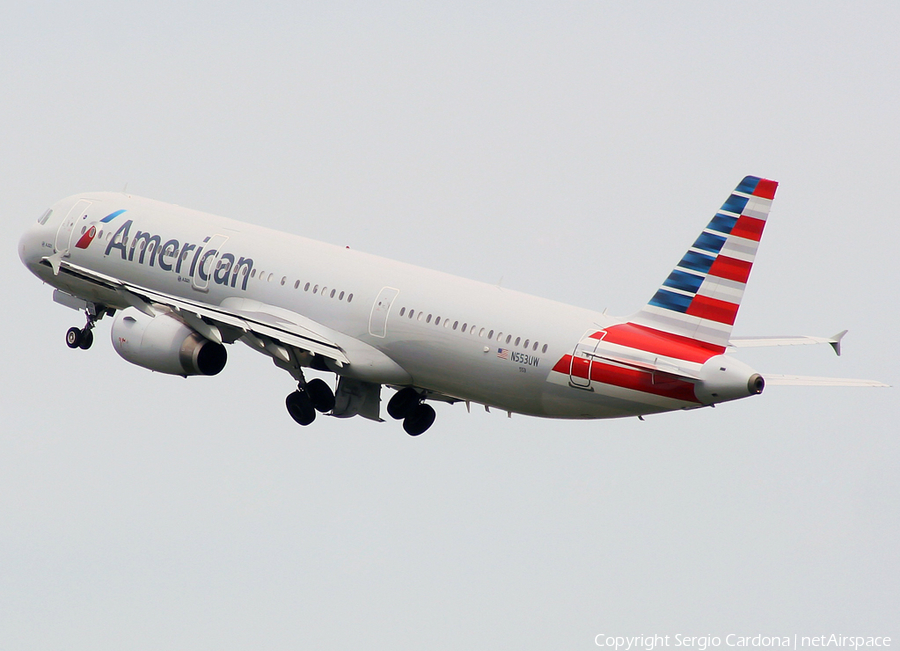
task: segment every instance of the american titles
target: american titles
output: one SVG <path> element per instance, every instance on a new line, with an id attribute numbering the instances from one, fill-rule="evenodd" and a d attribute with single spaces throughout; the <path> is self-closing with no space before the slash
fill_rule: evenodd
<path id="1" fill-rule="evenodd" d="M 191 277 L 206 282 L 211 280 L 217 284 L 235 288 L 240 279 L 242 290 L 246 290 L 253 264 L 252 258 L 238 257 L 231 253 L 222 253 L 215 248 L 204 250 L 211 237 L 205 237 L 202 244 L 181 243 L 176 239 L 170 239 L 163 243 L 161 236 L 138 230 L 133 238 L 128 237 L 134 220 L 128 220 L 120 226 L 107 245 L 105 255 L 110 256 L 114 251 L 118 251 L 123 261 L 146 264 L 151 267 L 158 266 L 161 270 Z M 218 261 L 215 268 L 210 274 L 207 269 L 209 261 Z"/>

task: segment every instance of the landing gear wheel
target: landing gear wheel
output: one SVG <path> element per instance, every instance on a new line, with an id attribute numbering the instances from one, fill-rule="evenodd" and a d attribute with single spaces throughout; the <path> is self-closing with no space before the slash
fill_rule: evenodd
<path id="1" fill-rule="evenodd" d="M 81 330 L 81 338 L 78 347 L 84 350 L 88 349 L 92 346 L 93 342 L 93 336 L 92 331 L 88 329 Z"/>
<path id="2" fill-rule="evenodd" d="M 311 400 L 309 395 L 304 391 L 295 391 L 287 396 L 285 401 L 288 412 L 295 421 L 302 426 L 306 426 L 312 423 L 316 417 L 316 411 Z"/>
<path id="3" fill-rule="evenodd" d="M 406 387 L 397 392 L 390 400 L 387 407 L 388 414 L 393 418 L 398 420 L 407 418 L 416 408 L 421 401 L 421 396 L 418 391 L 411 387 Z"/>
<path id="4" fill-rule="evenodd" d="M 403 429 L 411 436 L 418 436 L 430 428 L 434 421 L 436 415 L 434 410 L 430 405 L 424 404 L 418 404 L 412 411 L 403 421 Z"/>
<path id="5" fill-rule="evenodd" d="M 332 411 L 335 405 L 335 398 L 334 394 L 326 382 L 320 379 L 313 379 L 306 384 L 306 392 L 311 400 L 315 410 L 324 413 Z"/>
<path id="6" fill-rule="evenodd" d="M 81 343 L 82 339 L 82 330 L 76 327 L 72 327 L 67 331 L 66 338 L 66 343 L 68 347 L 74 349 L 79 347 Z"/>

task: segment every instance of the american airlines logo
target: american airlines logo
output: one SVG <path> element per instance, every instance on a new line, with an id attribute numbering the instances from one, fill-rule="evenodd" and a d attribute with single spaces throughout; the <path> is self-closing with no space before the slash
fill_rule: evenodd
<path id="1" fill-rule="evenodd" d="M 182 243 L 176 239 L 170 239 L 163 243 L 161 235 L 138 230 L 132 239 L 129 233 L 134 220 L 128 220 L 116 231 L 106 248 L 105 255 L 110 256 L 114 251 L 118 251 L 123 261 L 152 267 L 156 266 L 165 271 L 195 277 L 195 272 L 204 283 L 211 279 L 214 283 L 235 288 L 240 279 L 242 290 L 246 290 L 254 262 L 252 258 L 238 257 L 234 254 L 226 252 L 222 253 L 215 249 L 204 250 L 211 237 L 205 237 L 202 244 Z M 209 274 L 206 269 L 209 258 L 220 261 Z M 82 238 L 82 241 L 94 230 L 93 226 Z M 87 248 L 93 238 L 92 234 L 90 238 L 82 248 Z"/>
<path id="2" fill-rule="evenodd" d="M 87 249 L 97 234 L 97 228 L 95 225 L 91 225 L 89 229 L 84 233 L 75 245 L 76 248 L 83 249 Z M 109 214 L 100 221 L 102 223 L 108 223 L 127 210 L 122 209 Z"/>

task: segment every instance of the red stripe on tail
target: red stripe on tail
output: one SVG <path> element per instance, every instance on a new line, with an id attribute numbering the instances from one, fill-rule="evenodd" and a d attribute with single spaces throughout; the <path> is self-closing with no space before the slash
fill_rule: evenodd
<path id="1" fill-rule="evenodd" d="M 752 267 L 752 263 L 728 257 L 729 256 L 719 255 L 714 262 L 707 275 L 743 283 L 747 282 Z"/>
<path id="2" fill-rule="evenodd" d="M 604 342 L 633 348 L 651 353 L 702 364 L 712 356 L 721 354 L 725 351 L 724 347 L 711 344 L 681 335 L 661 331 L 641 325 L 630 323 L 613 325 L 591 337 L 598 338 L 605 332 Z"/>
<path id="3" fill-rule="evenodd" d="M 687 314 L 701 318 L 710 320 L 729 325 L 733 325 L 735 320 L 739 305 L 700 295 L 696 295 L 687 310 Z"/>
<path id="4" fill-rule="evenodd" d="M 760 241 L 766 221 L 743 215 L 737 221 L 730 234 L 734 236 L 740 237 L 758 242 Z"/>
<path id="5" fill-rule="evenodd" d="M 773 199 L 778 185 L 778 182 L 765 179 L 761 179 L 758 184 L 752 195 L 767 199 Z"/>

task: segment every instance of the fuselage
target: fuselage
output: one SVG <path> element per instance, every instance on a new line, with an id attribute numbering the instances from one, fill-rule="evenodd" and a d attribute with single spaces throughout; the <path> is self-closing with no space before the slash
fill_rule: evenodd
<path id="1" fill-rule="evenodd" d="M 129 308 L 119 293 L 74 275 L 56 272 L 45 260 L 54 254 L 98 273 L 167 294 L 218 306 L 240 298 L 290 311 L 377 349 L 404 370 L 412 387 L 517 413 L 560 418 L 598 418 L 637 415 L 699 406 L 717 401 L 695 390 L 696 382 L 640 368 L 640 363 L 618 363 L 616 355 L 601 358 L 590 350 L 609 333 L 619 333 L 607 342 L 617 355 L 632 349 L 643 359 L 671 361 L 699 373 L 716 351 L 679 355 L 669 342 L 601 313 L 274 230 L 147 199 L 117 193 L 100 192 L 75 195 L 53 205 L 51 213 L 29 229 L 20 241 L 20 258 L 42 280 L 73 296 L 114 309 Z M 382 382 L 396 385 L 396 376 Z"/>

